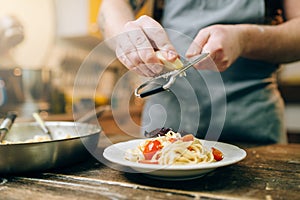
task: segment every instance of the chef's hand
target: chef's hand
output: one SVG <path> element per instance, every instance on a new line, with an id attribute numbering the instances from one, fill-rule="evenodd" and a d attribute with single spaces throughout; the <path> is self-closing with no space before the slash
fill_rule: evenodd
<path id="1" fill-rule="evenodd" d="M 161 62 L 156 55 L 155 51 L 160 50 L 160 51 L 165 59 L 170 62 L 174 62 L 179 56 L 172 44 L 170 42 L 166 33 L 160 24 L 151 18 L 147 16 L 142 16 L 135 21 L 131 21 L 126 23 L 122 32 L 119 36 L 117 40 L 116 53 L 119 60 L 130 70 L 136 71 L 139 75 L 148 76 L 154 76 L 162 72 L 164 67 Z"/>
<path id="2" fill-rule="evenodd" d="M 209 27 L 201 29 L 190 46 L 186 53 L 186 57 L 190 58 L 197 55 L 201 53 L 210 53 L 210 59 L 207 60 L 207 62 L 201 62 L 197 65 L 194 66 L 198 69 L 205 69 L 217 71 L 224 71 L 241 55 L 242 51 L 243 43 L 241 35 L 241 31 L 237 25 L 214 25 Z M 209 60 L 212 60 L 215 64 L 213 66 Z"/>

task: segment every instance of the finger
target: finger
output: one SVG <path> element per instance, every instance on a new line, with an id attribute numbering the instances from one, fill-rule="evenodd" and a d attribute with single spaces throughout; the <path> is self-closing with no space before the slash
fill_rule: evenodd
<path id="1" fill-rule="evenodd" d="M 136 48 L 132 42 L 131 41 L 127 32 L 123 32 L 125 33 L 118 35 L 118 44 L 116 50 L 116 54 L 121 63 L 130 70 L 134 70 L 137 73 L 142 76 L 152 76 L 156 75 L 152 71 L 145 67 L 144 63 L 143 62 L 140 58 Z"/>
<path id="2" fill-rule="evenodd" d="M 126 25 L 126 29 L 129 30 L 127 33 L 130 40 L 135 49 L 136 54 L 130 54 L 129 56 L 130 58 L 140 62 L 137 64 L 146 64 L 144 65 L 138 66 L 142 68 L 141 70 L 145 70 L 145 73 L 150 74 L 150 73 L 157 74 L 161 72 L 162 71 L 162 67 L 158 65 L 160 62 L 158 58 L 157 58 L 153 47 L 145 34 L 142 29 L 133 22 L 134 23 L 127 23 Z"/>
<path id="3" fill-rule="evenodd" d="M 221 41 L 219 41 L 219 37 L 211 37 L 210 31 L 204 30 L 200 31 L 189 48 L 186 53 L 186 57 L 190 58 L 201 53 L 209 53 L 209 57 L 203 61 L 193 66 L 198 69 L 205 69 L 215 71 L 219 71 L 221 72 L 228 68 L 227 63 L 228 63 L 228 59 L 226 59 L 224 54 L 224 50 L 221 44 Z"/>
<path id="4" fill-rule="evenodd" d="M 201 70 L 206 70 L 219 71 L 216 64 L 211 56 L 210 55 L 208 56 L 200 62 L 194 65 L 195 68 Z"/>
<path id="5" fill-rule="evenodd" d="M 179 56 L 174 47 L 171 43 L 167 35 L 167 34 L 161 25 L 156 21 L 151 18 L 146 16 L 143 16 L 136 20 L 136 24 L 142 28 L 145 34 L 148 38 L 151 44 L 154 48 L 154 49 L 162 51 L 162 53 L 166 60 L 171 61 L 169 62 L 174 62 Z"/>
<path id="6" fill-rule="evenodd" d="M 124 53 L 122 50 L 118 49 L 117 48 L 116 54 L 117 52 L 117 56 L 121 63 L 126 66 L 129 70 L 132 70 L 139 74 L 139 75 L 144 76 L 152 76 L 150 77 L 157 75 L 151 71 L 144 63 L 136 63 L 139 62 L 135 59 L 132 59 L 133 56 L 130 56 L 130 54 L 137 54 L 134 52 Z"/>
<path id="7" fill-rule="evenodd" d="M 215 38 L 213 39 L 203 47 L 203 51 L 208 52 L 210 53 L 210 57 L 211 59 L 215 64 L 216 65 L 212 68 L 208 68 L 215 71 L 219 71 L 221 72 L 226 70 L 229 66 L 229 60 L 227 56 L 225 54 L 223 46 L 222 47 L 220 40 L 219 42 L 218 38 Z M 217 44 L 219 45 L 216 45 Z"/>
<path id="8" fill-rule="evenodd" d="M 189 58 L 193 57 L 194 56 L 198 55 L 203 52 L 204 54 L 203 48 L 204 46 L 208 41 L 210 37 L 210 33 L 209 31 L 203 30 L 204 31 L 200 31 L 193 41 L 189 48 L 188 49 L 186 53 L 186 57 Z"/>
<path id="9" fill-rule="evenodd" d="M 139 62 L 138 60 L 130 59 L 129 59 L 128 55 L 136 53 L 135 52 L 135 48 L 134 46 L 129 39 L 126 33 L 121 33 L 123 34 L 118 35 L 117 40 L 116 54 L 118 59 L 130 70 L 136 66 Z"/>
<path id="10" fill-rule="evenodd" d="M 117 48 L 116 51 L 116 53 L 117 57 L 122 64 L 130 70 L 132 70 L 139 74 L 139 75 L 144 76 L 145 76 L 145 75 L 142 71 L 137 68 L 139 67 L 135 67 L 137 66 L 131 62 L 127 56 L 128 55 L 124 53 L 121 48 Z"/>

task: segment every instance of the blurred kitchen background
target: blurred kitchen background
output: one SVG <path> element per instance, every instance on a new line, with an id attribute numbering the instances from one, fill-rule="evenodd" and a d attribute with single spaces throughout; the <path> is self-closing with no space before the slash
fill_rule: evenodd
<path id="1" fill-rule="evenodd" d="M 89 65 L 89 69 L 85 71 L 80 80 L 82 84 L 82 88 L 73 99 L 73 87 L 77 72 L 82 64 L 91 52 L 98 44 L 102 42 L 102 38 L 97 25 L 97 17 L 101 0 L 24 0 L 26 1 L 12 0 L 8 1 L 0 0 L 0 98 L 0 112 L 4 113 L 9 110 L 17 110 L 20 118 L 32 117 L 31 115 L 32 111 L 38 111 L 42 114 L 51 114 L 72 113 L 72 103 L 84 104 L 91 101 L 89 93 L 96 88 L 91 88 L 95 82 L 98 83 L 96 95 L 93 101 L 98 105 L 110 104 L 111 93 L 115 83 L 122 74 L 126 72 L 125 68 L 116 60 L 108 66 L 103 66 L 103 61 L 106 55 L 102 51 L 97 58 L 89 58 L 86 64 Z M 106 69 L 100 80 L 97 71 L 105 69 Z M 146 12 L 144 8 L 142 12 Z"/>
<path id="2" fill-rule="evenodd" d="M 86 72 L 87 79 L 99 80 L 94 99 L 91 99 L 85 95 L 87 88 L 83 82 L 82 94 L 77 93 L 75 97 L 73 95 L 73 87 L 76 74 L 82 63 L 89 54 L 102 40 L 97 23 L 98 10 L 101 0 L 4 0 L 0 0 L 0 115 L 12 110 L 17 110 L 20 118 L 32 118 L 31 113 L 37 111 L 44 115 L 59 116 L 72 114 L 72 95 L 74 103 L 83 104 L 88 101 L 94 101 L 96 106 L 112 104 L 111 93 L 118 78 L 127 71 L 117 60 L 110 65 L 100 79 L 94 75 L 94 71 L 103 68 L 101 61 L 105 55 L 100 54 L 97 59 L 89 60 L 92 69 Z M 286 105 L 286 118 L 290 137 L 297 137 L 300 133 L 300 62 L 283 66 L 279 74 L 280 86 Z M 151 12 L 152 5 L 146 5 L 138 15 Z M 133 98 L 131 102 L 133 107 L 141 107 L 143 102 Z M 161 6 L 158 2 L 157 7 Z"/>

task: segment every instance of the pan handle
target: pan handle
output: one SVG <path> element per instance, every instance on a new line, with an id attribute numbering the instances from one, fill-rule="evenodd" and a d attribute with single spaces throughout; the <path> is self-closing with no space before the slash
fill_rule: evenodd
<path id="1" fill-rule="evenodd" d="M 0 126 L 0 142 L 2 142 L 7 132 L 9 131 L 17 116 L 17 114 L 13 112 L 9 112 L 6 117 L 3 121 Z"/>

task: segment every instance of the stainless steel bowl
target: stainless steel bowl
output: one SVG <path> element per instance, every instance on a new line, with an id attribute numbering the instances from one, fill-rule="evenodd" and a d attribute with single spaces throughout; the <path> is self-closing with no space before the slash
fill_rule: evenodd
<path id="1" fill-rule="evenodd" d="M 87 159 L 94 150 L 96 150 L 99 139 L 100 132 L 102 131 L 101 127 L 92 124 L 73 122 L 47 122 L 45 123 L 51 132 L 54 139 L 50 141 L 32 142 L 25 142 L 37 135 L 41 136 L 45 136 L 37 123 L 15 123 L 4 139 L 13 143 L 7 144 L 0 144 L 0 174 L 11 174 L 38 171 L 43 171 L 49 169 L 61 167 L 75 163 Z"/>

